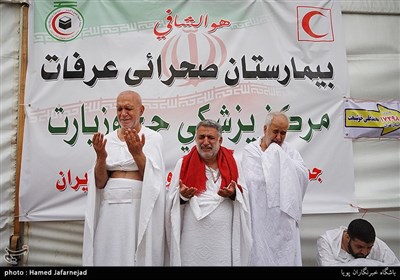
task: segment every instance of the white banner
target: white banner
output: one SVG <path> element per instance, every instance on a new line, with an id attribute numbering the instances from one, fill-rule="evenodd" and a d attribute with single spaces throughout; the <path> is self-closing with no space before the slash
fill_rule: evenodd
<path id="1" fill-rule="evenodd" d="M 293 144 L 301 153 L 310 171 L 310 182 L 304 201 L 304 213 L 356 212 L 349 204 L 353 203 L 354 184 L 352 142 L 343 137 L 343 98 L 349 95 L 347 68 L 340 7 L 337 1 L 84 1 L 68 2 L 34 1 L 30 8 L 29 57 L 25 104 L 26 115 L 20 190 L 20 220 L 27 221 L 83 219 L 87 186 L 87 172 L 96 158 L 91 143 L 92 135 L 98 131 L 108 133 L 117 128 L 115 101 L 117 94 L 123 90 L 130 89 L 140 92 L 146 109 L 142 123 L 162 134 L 167 172 L 171 172 L 177 160 L 193 146 L 195 126 L 203 118 L 217 119 L 223 127 L 223 145 L 240 153 L 244 146 L 262 134 L 267 111 L 284 110 L 290 117 L 291 123 L 286 141 Z M 169 186 L 170 174 L 166 174 L 166 187 Z"/>

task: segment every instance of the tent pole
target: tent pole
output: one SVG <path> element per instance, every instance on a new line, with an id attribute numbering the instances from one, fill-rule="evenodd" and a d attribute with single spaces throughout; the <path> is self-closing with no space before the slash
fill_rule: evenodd
<path id="1" fill-rule="evenodd" d="M 28 46 L 28 10 L 29 8 L 27 4 L 24 4 L 21 9 L 22 17 L 21 31 L 20 66 L 20 82 L 18 104 L 18 117 L 17 140 L 17 160 L 16 179 L 15 184 L 16 188 L 15 195 L 14 223 L 13 234 L 10 238 L 10 250 L 15 251 L 20 250 L 20 240 L 21 230 L 19 218 L 19 195 L 20 179 L 21 167 L 22 149 L 24 130 L 24 123 L 25 119 L 24 108 L 24 97 L 26 76 L 27 68 Z M 20 260 L 18 257 L 18 261 Z"/>

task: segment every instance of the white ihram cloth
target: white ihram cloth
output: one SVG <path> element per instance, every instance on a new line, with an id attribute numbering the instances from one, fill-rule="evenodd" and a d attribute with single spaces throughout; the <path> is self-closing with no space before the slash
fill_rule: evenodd
<path id="1" fill-rule="evenodd" d="M 355 258 L 344 250 L 341 247 L 343 232 L 348 229 L 342 225 L 340 228 L 329 230 L 320 236 L 317 241 L 317 264 L 320 266 L 400 266 L 400 261 L 384 241 L 376 237 L 374 244 L 369 254 L 366 258 Z"/>
<path id="2" fill-rule="evenodd" d="M 242 186 L 243 193 L 236 186 L 236 196 L 235 200 L 217 195 L 221 182 L 221 177 L 214 183 L 211 171 L 206 168 L 206 191 L 197 196 L 192 197 L 189 201 L 184 204 L 180 205 L 179 181 L 182 162 L 182 157 L 177 163 L 174 170 L 170 188 L 167 195 L 166 221 L 167 243 L 170 249 L 170 266 L 244 266 L 248 265 L 251 242 L 251 230 L 247 188 L 240 177 L 240 170 L 238 165 L 239 173 L 238 184 Z"/>
<path id="3" fill-rule="evenodd" d="M 243 151 L 242 162 L 242 169 L 249 192 L 253 242 L 250 265 L 255 266 L 302 266 L 299 226 L 302 213 L 302 202 L 308 183 L 308 171 L 300 154 L 286 143 L 281 146 L 272 142 L 263 153 L 260 146 L 261 137 L 258 140 L 248 144 Z"/>
<path id="4" fill-rule="evenodd" d="M 164 226 L 165 202 L 165 184 L 164 179 L 165 169 L 162 154 L 162 139 L 160 134 L 142 125 L 139 135 L 145 134 L 145 144 L 142 150 L 146 156 L 146 163 L 143 182 L 135 180 L 120 178 L 110 178 L 103 190 L 95 188 L 94 167 L 89 171 L 89 187 L 87 199 L 84 229 L 83 256 L 82 265 L 87 266 L 164 266 L 165 231 Z M 107 165 L 107 170 L 138 170 L 137 166 L 128 150 L 126 143 L 120 140 L 117 135 L 117 130 L 105 136 L 107 140 L 106 149 L 108 154 Z"/>

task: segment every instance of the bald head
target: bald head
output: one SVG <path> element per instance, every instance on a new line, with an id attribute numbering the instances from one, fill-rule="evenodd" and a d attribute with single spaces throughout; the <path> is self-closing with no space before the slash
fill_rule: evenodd
<path id="1" fill-rule="evenodd" d="M 127 91 L 123 91 L 118 95 L 117 100 L 118 102 L 118 99 L 124 96 L 128 97 L 126 98 L 131 98 L 133 102 L 140 106 L 142 105 L 142 100 L 140 94 L 134 91 L 130 90 L 125 90 Z"/>
<path id="2" fill-rule="evenodd" d="M 125 129 L 129 128 L 138 130 L 139 132 L 141 127 L 140 120 L 145 108 L 142 104 L 141 96 L 135 91 L 128 90 L 120 93 L 117 98 L 116 103 L 117 115 L 120 126 Z"/>

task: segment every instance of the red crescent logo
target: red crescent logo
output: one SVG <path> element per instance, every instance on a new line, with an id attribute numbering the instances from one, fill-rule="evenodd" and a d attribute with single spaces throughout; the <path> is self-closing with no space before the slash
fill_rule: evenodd
<path id="1" fill-rule="evenodd" d="M 52 28 L 54 31 L 55 32 L 60 35 L 67 36 L 73 33 L 74 32 L 68 33 L 63 33 L 59 31 L 56 25 L 57 19 L 64 14 L 68 14 L 73 15 L 72 13 L 68 12 L 65 11 L 60 13 L 55 16 L 54 17 L 51 23 Z"/>
<path id="2" fill-rule="evenodd" d="M 310 23 L 311 18 L 316 15 L 324 16 L 325 18 L 325 15 L 318 11 L 312 11 L 310 12 L 309 12 L 303 17 L 302 22 L 302 26 L 304 31 L 310 36 L 316 38 L 320 38 L 325 36 L 329 33 L 321 34 L 316 34 L 311 30 Z"/>

